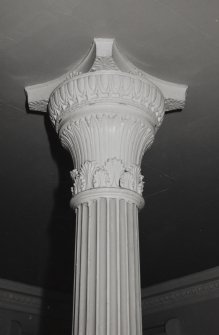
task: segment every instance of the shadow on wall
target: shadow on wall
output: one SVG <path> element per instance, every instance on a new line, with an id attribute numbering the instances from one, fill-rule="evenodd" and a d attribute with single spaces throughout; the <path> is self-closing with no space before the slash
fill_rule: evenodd
<path id="1" fill-rule="evenodd" d="M 71 181 L 69 171 L 72 170 L 72 161 L 68 153 L 62 148 L 58 137 L 51 125 L 48 114 L 44 115 L 45 126 L 52 156 L 58 168 L 59 178 L 59 183 L 57 187 L 54 191 L 54 205 L 50 220 L 48 227 L 48 236 L 50 243 L 50 251 L 49 260 L 44 282 L 44 287 L 48 289 L 67 293 L 72 295 L 73 287 L 74 257 L 75 233 L 75 215 L 69 206 Z M 51 301 L 46 290 L 43 299 L 44 302 L 42 308 L 44 316 L 41 321 L 39 334 L 42 335 L 71 334 L 72 313 L 69 309 L 61 311 L 47 302 Z"/>

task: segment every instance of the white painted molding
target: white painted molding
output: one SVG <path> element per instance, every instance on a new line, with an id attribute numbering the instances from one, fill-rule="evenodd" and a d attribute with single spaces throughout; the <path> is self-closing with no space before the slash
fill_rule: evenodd
<path id="1" fill-rule="evenodd" d="M 188 305 L 203 301 L 207 301 L 219 298 L 219 266 L 211 269 L 166 282 L 153 286 L 147 288 L 142 290 L 142 310 L 143 316 L 157 312 L 177 307 L 187 306 Z"/>
<path id="2" fill-rule="evenodd" d="M 106 64 L 110 65 L 111 70 L 113 65 L 113 69 L 118 69 L 123 72 L 130 73 L 141 77 L 147 81 L 153 83 L 163 94 L 165 101 L 165 111 L 180 109 L 184 107 L 186 95 L 187 87 L 186 85 L 181 85 L 166 81 L 160 79 L 150 75 L 134 66 L 120 51 L 114 39 L 95 38 L 87 55 L 75 66 L 65 74 L 51 81 L 41 84 L 26 87 L 25 89 L 28 97 L 28 103 L 30 110 L 45 112 L 47 111 L 47 107 L 49 100 L 51 94 L 55 88 L 66 80 L 80 74 L 88 72 L 91 70 L 104 69 L 109 69 Z M 105 63 L 105 66 L 99 66 L 97 62 L 101 63 L 101 62 Z"/>

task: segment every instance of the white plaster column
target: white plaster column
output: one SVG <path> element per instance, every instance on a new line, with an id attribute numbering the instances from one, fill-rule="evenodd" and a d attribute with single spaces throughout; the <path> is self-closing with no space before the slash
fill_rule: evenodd
<path id="1" fill-rule="evenodd" d="M 45 111 L 48 105 L 49 115 L 63 146 L 71 153 L 74 169 L 71 173 L 73 183 L 71 205 L 75 210 L 77 216 L 73 318 L 73 335 L 142 335 L 141 314 L 141 297 L 139 253 L 138 210 L 143 207 L 144 201 L 142 197 L 143 179 L 140 168 L 143 155 L 153 142 L 157 130 L 162 122 L 166 110 L 182 108 L 185 98 L 186 86 L 165 82 L 149 75 L 135 67 L 122 55 L 112 39 L 95 39 L 87 57 L 71 71 L 59 78 L 47 83 L 26 88 L 30 109 Z"/>

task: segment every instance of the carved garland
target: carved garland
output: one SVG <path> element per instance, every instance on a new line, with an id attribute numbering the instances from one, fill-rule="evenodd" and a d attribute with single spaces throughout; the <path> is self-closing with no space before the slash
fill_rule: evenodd
<path id="1" fill-rule="evenodd" d="M 138 193 L 138 194 L 142 195 L 144 182 L 143 181 L 143 177 L 141 174 L 140 168 L 134 164 L 128 167 L 124 167 L 123 162 L 119 159 L 113 158 L 106 161 L 103 166 L 98 165 L 98 163 L 94 161 L 86 161 L 78 172 L 77 168 L 70 172 L 71 177 L 73 181 L 73 187 L 71 188 L 73 196 L 83 191 L 90 189 L 104 187 L 119 187 L 131 190 Z"/>

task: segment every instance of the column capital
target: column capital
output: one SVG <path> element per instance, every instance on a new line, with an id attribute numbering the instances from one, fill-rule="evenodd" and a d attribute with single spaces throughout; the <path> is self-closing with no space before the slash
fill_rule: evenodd
<path id="1" fill-rule="evenodd" d="M 38 85 L 26 87 L 30 109 L 44 111 L 48 110 L 51 121 L 54 126 L 63 146 L 70 152 L 75 169 L 71 173 L 73 184 L 72 192 L 73 196 L 83 191 L 95 188 L 115 187 L 128 189 L 141 195 L 143 188 L 143 177 L 140 171 L 141 160 L 145 152 L 153 144 L 154 137 L 163 120 L 165 111 L 182 108 L 184 106 L 187 87 L 158 79 L 137 68 L 125 58 L 119 49 L 114 39 L 95 38 L 87 56 L 76 66 L 67 73 L 52 81 Z"/>
<path id="2" fill-rule="evenodd" d="M 27 94 L 29 109 L 34 111 L 47 112 L 47 108 L 50 97 L 55 88 L 56 88 L 67 80 L 78 75 L 86 73 L 95 70 L 119 70 L 122 72 L 133 74 L 153 83 L 158 88 L 159 88 L 163 95 L 165 104 L 164 111 L 168 111 L 180 109 L 184 107 L 186 95 L 187 87 L 186 85 L 178 84 L 162 80 L 147 73 L 139 69 L 124 56 L 115 40 L 111 38 L 94 38 L 91 46 L 86 56 L 74 66 L 66 73 L 55 79 L 44 83 L 24 87 Z"/>

